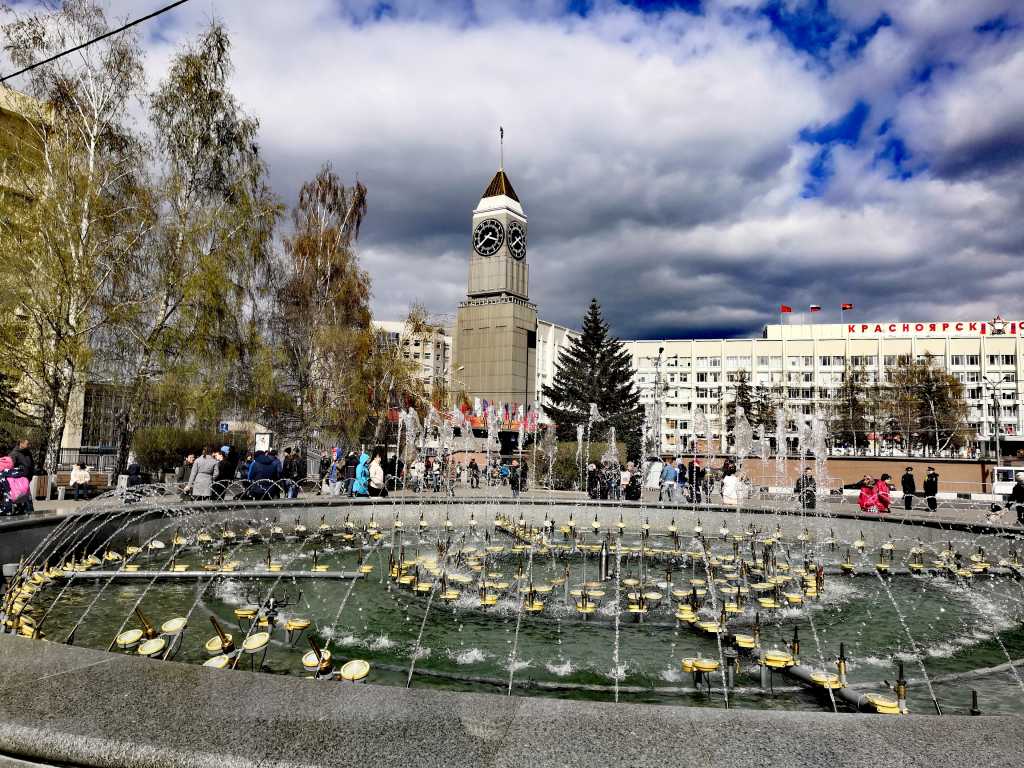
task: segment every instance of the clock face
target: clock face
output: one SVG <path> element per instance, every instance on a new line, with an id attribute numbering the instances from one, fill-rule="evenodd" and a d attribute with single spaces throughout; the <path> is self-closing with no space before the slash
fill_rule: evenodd
<path id="1" fill-rule="evenodd" d="M 526 229 L 520 222 L 514 221 L 508 225 L 508 233 L 507 237 L 508 243 L 508 248 L 512 256 L 517 260 L 521 260 L 525 257 L 527 246 L 527 238 Z"/>
<path id="2" fill-rule="evenodd" d="M 495 219 L 485 219 L 475 227 L 473 235 L 473 246 L 476 252 L 482 256 L 490 256 L 497 252 L 504 240 L 504 230 L 501 223 Z"/>

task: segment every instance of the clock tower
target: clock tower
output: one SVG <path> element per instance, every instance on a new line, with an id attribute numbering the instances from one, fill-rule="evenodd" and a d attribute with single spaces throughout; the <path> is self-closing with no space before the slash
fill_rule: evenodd
<path id="1" fill-rule="evenodd" d="M 537 312 L 528 295 L 529 267 L 527 261 L 527 218 L 517 195 L 503 168 L 499 168 L 473 212 L 467 299 L 459 307 L 455 338 L 453 390 L 466 392 L 469 397 L 513 405 L 531 405 L 536 399 L 535 385 Z"/>

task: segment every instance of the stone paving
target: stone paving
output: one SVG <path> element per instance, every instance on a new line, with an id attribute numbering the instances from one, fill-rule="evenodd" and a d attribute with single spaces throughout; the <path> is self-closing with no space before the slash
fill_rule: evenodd
<path id="1" fill-rule="evenodd" d="M 322 682 L 237 671 L 219 671 L 0 635 L 0 754 L 53 764 L 147 768 L 257 766 L 444 766 L 448 767 L 593 766 L 788 766 L 945 768 L 1018 766 L 1024 745 L 1024 717 L 891 716 L 739 710 L 583 702 Z"/>

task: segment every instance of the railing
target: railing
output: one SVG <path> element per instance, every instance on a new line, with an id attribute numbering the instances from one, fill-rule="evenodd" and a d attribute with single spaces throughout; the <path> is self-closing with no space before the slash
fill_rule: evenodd
<path id="1" fill-rule="evenodd" d="M 60 453 L 59 468 L 68 469 L 78 464 L 85 464 L 87 468 L 98 471 L 112 472 L 116 464 L 116 454 L 113 448 L 99 448 L 83 447 L 81 448 L 61 448 Z"/>

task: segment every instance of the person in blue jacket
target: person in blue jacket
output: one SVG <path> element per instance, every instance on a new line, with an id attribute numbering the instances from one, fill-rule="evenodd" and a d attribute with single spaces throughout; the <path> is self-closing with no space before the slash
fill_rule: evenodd
<path id="1" fill-rule="evenodd" d="M 355 479 L 352 488 L 352 492 L 354 496 L 358 496 L 365 497 L 369 496 L 369 468 L 370 456 L 365 451 L 360 455 L 356 470 Z"/>

